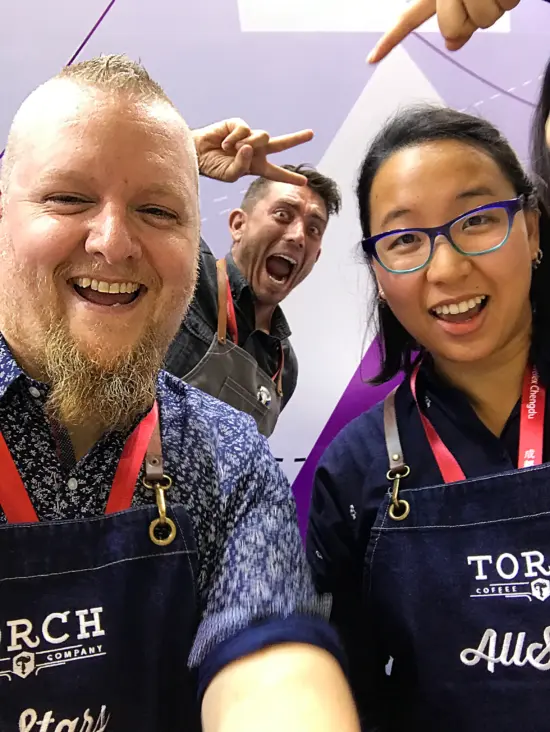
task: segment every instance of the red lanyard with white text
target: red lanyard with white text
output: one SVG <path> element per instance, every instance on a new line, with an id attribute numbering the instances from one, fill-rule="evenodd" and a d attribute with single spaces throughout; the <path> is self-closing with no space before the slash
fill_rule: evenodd
<path id="1" fill-rule="evenodd" d="M 154 430 L 158 422 L 158 407 L 155 401 L 153 408 L 140 422 L 127 440 L 118 464 L 105 511 L 106 515 L 131 508 L 136 482 Z M 32 523 L 38 521 L 38 517 L 6 443 L 0 432 L 0 505 L 9 523 Z"/>
<path id="2" fill-rule="evenodd" d="M 522 392 L 520 420 L 520 431 L 518 455 L 518 468 L 522 468 L 540 465 L 543 460 L 544 419 L 546 402 L 546 389 L 539 381 L 538 373 L 535 367 L 527 367 L 524 378 Z M 422 412 L 418 404 L 416 392 L 416 382 L 420 364 L 418 364 L 411 375 L 410 382 L 411 388 L 427 438 L 444 481 L 447 483 L 465 480 L 465 476 L 460 466 L 452 454 L 444 444 L 430 421 Z"/>

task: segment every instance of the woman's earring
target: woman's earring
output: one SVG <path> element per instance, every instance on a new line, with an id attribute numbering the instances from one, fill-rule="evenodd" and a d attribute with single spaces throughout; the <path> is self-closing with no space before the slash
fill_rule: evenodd
<path id="1" fill-rule="evenodd" d="M 542 261 L 544 255 L 543 251 L 540 248 L 537 250 L 536 257 L 533 259 L 532 266 L 535 271 L 540 265 Z"/>
<path id="2" fill-rule="evenodd" d="M 384 307 L 387 304 L 386 301 L 385 295 L 382 289 L 380 288 L 378 292 L 378 303 L 380 307 Z"/>

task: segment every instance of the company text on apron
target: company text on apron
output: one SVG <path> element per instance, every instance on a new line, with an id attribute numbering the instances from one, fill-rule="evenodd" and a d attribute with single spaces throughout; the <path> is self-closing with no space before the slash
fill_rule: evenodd
<path id="1" fill-rule="evenodd" d="M 135 732 L 140 729 L 149 732 L 200 731 L 194 679 L 186 664 L 198 623 L 195 584 L 197 554 L 191 521 L 182 506 L 170 506 L 167 512 L 164 494 L 172 482 L 163 472 L 157 404 L 127 440 L 118 466 L 104 516 L 89 519 L 39 522 L 6 444 L 0 434 L 0 503 L 9 522 L 0 528 L 0 729 L 4 732 Z M 155 491 L 156 506 L 131 509 L 134 488 L 145 456 L 145 486 Z"/>
<path id="2" fill-rule="evenodd" d="M 550 678 L 550 464 L 542 464 L 545 394 L 535 369 L 528 369 L 523 383 L 519 470 L 467 480 L 453 455 L 442 442 L 428 419 L 419 410 L 424 428 L 445 483 L 407 490 L 405 482 L 410 470 L 405 462 L 398 432 L 393 392 L 384 402 L 384 422 L 392 486 L 376 517 L 365 561 L 364 592 L 367 614 L 365 618 L 374 648 L 387 659 L 382 730 L 422 730 L 442 732 L 475 732 L 550 729 L 548 706 Z M 414 398 L 417 368 L 410 380 Z"/>

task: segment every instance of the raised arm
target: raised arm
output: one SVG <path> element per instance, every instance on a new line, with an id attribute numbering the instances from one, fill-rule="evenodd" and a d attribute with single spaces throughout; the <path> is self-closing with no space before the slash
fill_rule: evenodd
<path id="1" fill-rule="evenodd" d="M 205 695 L 203 706 L 203 732 L 359 732 L 359 726 L 350 691 L 340 667 L 332 655 L 319 648 L 301 644 L 289 644 L 276 646 L 246 657 L 229 665 L 216 676 Z"/>
<path id="2" fill-rule="evenodd" d="M 252 458 L 245 475 L 234 488 L 222 479 L 220 494 L 224 496 L 218 526 L 211 529 L 220 532 L 213 576 L 204 583 L 202 620 L 190 661 L 199 667 L 199 689 L 204 691 L 202 713 L 204 732 L 359 732 L 359 724 L 351 694 L 342 669 L 343 656 L 336 634 L 326 621 L 331 600 L 315 593 L 298 529 L 295 505 L 290 487 L 270 453 L 265 439 L 260 437 L 250 421 L 243 431 L 243 444 L 248 443 L 246 431 L 254 429 Z"/>
<path id="3" fill-rule="evenodd" d="M 388 32 L 380 40 L 368 57 L 369 63 L 376 63 L 381 60 L 407 36 L 436 14 L 441 32 L 446 42 L 447 50 L 454 51 L 461 49 L 478 29 L 491 27 L 508 11 L 517 6 L 521 0 L 414 0 L 407 8 Z"/>

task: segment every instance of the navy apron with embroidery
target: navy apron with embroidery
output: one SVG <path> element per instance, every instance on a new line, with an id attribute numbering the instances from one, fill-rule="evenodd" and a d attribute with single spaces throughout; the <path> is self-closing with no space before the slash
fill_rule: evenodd
<path id="1" fill-rule="evenodd" d="M 543 731 L 550 729 L 550 464 L 485 477 L 407 490 L 405 477 L 401 482 L 397 501 L 411 508 L 403 520 L 394 520 L 391 514 L 396 505 L 390 492 L 379 510 L 367 551 L 364 587 L 368 622 L 378 652 L 388 659 L 382 729 L 451 732 L 515 732 L 519 729 Z"/>
<path id="2" fill-rule="evenodd" d="M 5 732 L 104 732 L 184 732 L 201 730 L 194 678 L 187 664 L 198 622 L 196 587 L 197 553 L 191 520 L 182 506 L 169 506 L 167 516 L 174 522 L 175 538 L 167 547 L 154 544 L 148 530 L 160 512 L 155 505 L 88 519 L 33 523 L 10 523 L 0 527 L 0 731 Z"/>

